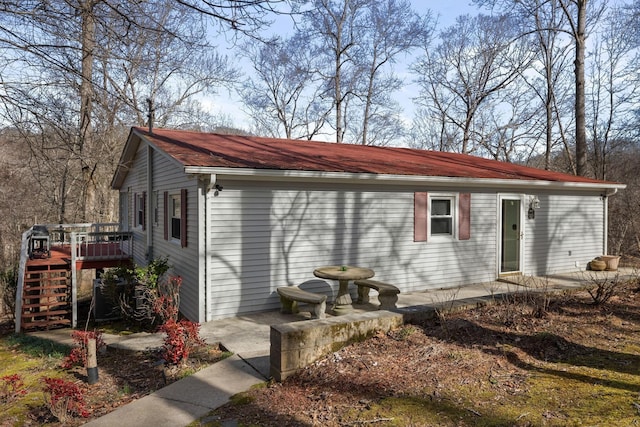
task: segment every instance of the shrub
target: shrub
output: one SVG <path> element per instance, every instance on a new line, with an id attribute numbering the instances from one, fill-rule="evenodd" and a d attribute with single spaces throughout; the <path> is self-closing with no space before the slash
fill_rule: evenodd
<path id="1" fill-rule="evenodd" d="M 587 277 L 588 284 L 586 289 L 593 300 L 593 305 L 602 305 L 608 302 L 615 294 L 618 288 L 622 283 L 622 279 L 618 272 L 612 277 L 605 277 L 603 278 L 592 274 Z"/>
<path id="2" fill-rule="evenodd" d="M 147 266 L 130 268 L 119 267 L 105 273 L 102 277 L 103 283 L 102 292 L 117 307 L 124 318 L 136 322 L 150 329 L 159 324 L 163 323 L 169 319 L 177 320 L 179 307 L 179 291 L 182 281 L 180 277 L 174 276 L 167 276 L 167 272 L 170 268 L 166 258 L 158 258 L 151 261 Z"/>
<path id="3" fill-rule="evenodd" d="M 90 415 L 85 406 L 83 392 L 75 383 L 59 378 L 54 378 L 48 377 L 44 378 L 45 386 L 45 403 L 52 413 L 60 422 L 65 423 L 70 417 L 77 416 L 85 418 Z"/>
<path id="4" fill-rule="evenodd" d="M 182 278 L 178 276 L 170 276 L 165 280 L 160 281 L 157 288 L 157 293 L 150 301 L 153 312 L 159 317 L 161 325 L 171 320 L 178 321 L 180 298 L 179 290 L 182 284 Z"/>
<path id="5" fill-rule="evenodd" d="M 186 361 L 193 348 L 199 345 L 203 345 L 204 341 L 199 336 L 199 332 L 200 324 L 185 319 L 178 321 L 172 319 L 160 326 L 159 331 L 166 333 L 163 346 L 162 358 L 166 363 L 175 364 Z"/>
<path id="6" fill-rule="evenodd" d="M 103 339 L 103 335 L 101 331 L 83 331 L 77 330 L 72 332 L 72 338 L 75 344 L 79 346 L 72 348 L 70 353 L 63 361 L 61 366 L 65 369 L 69 369 L 74 366 L 82 366 L 86 367 L 87 359 L 87 344 L 89 339 L 96 339 L 96 351 L 106 346 L 106 344 Z"/>
<path id="7" fill-rule="evenodd" d="M 12 375 L 4 376 L 0 378 L 0 404 L 5 405 L 15 401 L 21 396 L 25 395 L 27 392 L 25 388 L 21 377 L 17 373 Z"/>

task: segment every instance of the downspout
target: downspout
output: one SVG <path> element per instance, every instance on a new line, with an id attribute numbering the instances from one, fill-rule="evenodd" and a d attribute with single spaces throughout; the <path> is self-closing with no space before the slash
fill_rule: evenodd
<path id="1" fill-rule="evenodd" d="M 149 262 L 153 260 L 153 213 L 155 205 L 157 202 L 153 194 L 153 148 L 148 143 L 147 148 L 147 187 L 146 191 L 147 195 L 145 202 L 147 206 L 145 214 L 146 228 L 147 259 Z"/>
<path id="2" fill-rule="evenodd" d="M 210 274 L 208 249 L 211 236 L 209 236 L 210 225 L 209 215 L 208 196 L 212 188 L 216 186 L 217 175 L 213 174 L 200 176 L 202 184 L 201 189 L 202 193 L 200 199 L 201 202 L 198 214 L 199 220 L 199 227 L 201 231 L 199 234 L 201 236 L 199 248 L 199 252 L 201 257 L 201 271 L 203 279 L 204 293 L 204 318 L 205 322 L 212 320 L 211 312 L 212 290 L 210 283 Z"/>
<path id="3" fill-rule="evenodd" d="M 604 219 L 603 238 L 603 255 L 608 255 L 608 197 L 616 194 L 618 190 L 615 188 L 606 190 L 602 195 L 603 203 L 603 215 Z"/>

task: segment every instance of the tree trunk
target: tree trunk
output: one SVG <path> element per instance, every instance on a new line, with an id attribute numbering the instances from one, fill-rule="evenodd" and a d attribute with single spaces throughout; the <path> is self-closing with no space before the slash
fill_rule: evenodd
<path id="1" fill-rule="evenodd" d="M 90 207 L 87 205 L 89 200 L 93 199 L 91 182 L 92 178 L 92 174 L 88 165 L 84 164 L 84 151 L 86 147 L 91 148 L 92 130 L 93 78 L 92 80 L 96 29 L 95 24 L 94 8 L 95 4 L 94 0 L 89 0 L 81 4 L 82 27 L 81 40 L 82 49 L 80 95 L 80 118 L 78 142 L 76 154 L 80 159 L 83 176 L 82 184 L 81 215 L 81 221 L 87 221 L 87 213 Z"/>
<path id="2" fill-rule="evenodd" d="M 582 176 L 587 176 L 587 154 L 586 131 L 585 104 L 585 64 L 586 14 L 587 0 L 578 0 L 576 3 L 578 12 L 575 40 L 576 55 L 575 60 L 575 108 L 576 130 L 576 165 L 577 175 Z"/>

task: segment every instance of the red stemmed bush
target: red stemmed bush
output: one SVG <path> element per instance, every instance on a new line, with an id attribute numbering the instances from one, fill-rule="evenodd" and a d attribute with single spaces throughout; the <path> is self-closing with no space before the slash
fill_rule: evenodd
<path id="1" fill-rule="evenodd" d="M 4 405 L 12 402 L 16 400 L 27 393 L 26 389 L 24 388 L 24 384 L 20 375 L 18 374 L 14 374 L 12 375 L 8 375 L 0 378 L 0 403 Z"/>
<path id="2" fill-rule="evenodd" d="M 89 339 L 96 339 L 96 351 L 107 345 L 104 341 L 102 331 L 85 331 L 77 330 L 72 332 L 72 338 L 74 342 L 78 347 L 74 347 L 68 356 L 63 361 L 61 366 L 65 369 L 69 369 L 75 366 L 81 366 L 86 367 L 87 359 L 87 344 Z"/>
<path id="3" fill-rule="evenodd" d="M 199 336 L 199 332 L 200 324 L 185 319 L 178 321 L 171 319 L 159 327 L 160 331 L 166 334 L 163 347 L 162 358 L 166 363 L 175 364 L 186 361 L 190 353 L 195 346 L 203 345 L 204 341 Z"/>
<path id="4" fill-rule="evenodd" d="M 85 418 L 90 415 L 85 406 L 83 392 L 75 383 L 59 378 L 54 378 L 48 377 L 44 378 L 45 386 L 45 401 L 52 414 L 62 423 L 66 422 L 70 417 L 77 416 Z"/>

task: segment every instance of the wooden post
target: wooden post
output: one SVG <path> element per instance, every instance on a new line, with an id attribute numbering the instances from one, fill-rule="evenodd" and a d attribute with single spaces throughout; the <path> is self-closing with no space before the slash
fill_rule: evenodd
<path id="1" fill-rule="evenodd" d="M 87 370 L 88 382 L 90 385 L 94 384 L 98 382 L 97 354 L 96 353 L 96 341 L 93 337 L 87 340 Z"/>

